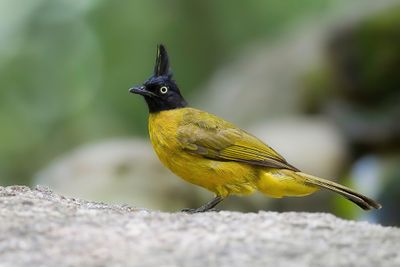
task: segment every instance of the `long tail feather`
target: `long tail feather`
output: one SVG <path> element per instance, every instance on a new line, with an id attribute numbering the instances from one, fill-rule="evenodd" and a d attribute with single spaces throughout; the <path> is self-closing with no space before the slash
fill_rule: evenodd
<path id="1" fill-rule="evenodd" d="M 300 172 L 295 173 L 305 179 L 305 183 L 327 189 L 337 193 L 341 195 L 347 199 L 351 201 L 360 207 L 365 210 L 380 209 L 381 205 L 375 201 L 349 188 L 328 180 L 327 180 L 307 174 Z"/>

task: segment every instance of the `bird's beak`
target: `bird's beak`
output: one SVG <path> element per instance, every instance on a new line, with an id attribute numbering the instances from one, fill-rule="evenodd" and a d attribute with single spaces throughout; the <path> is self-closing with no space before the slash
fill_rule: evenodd
<path id="1" fill-rule="evenodd" d="M 129 89 L 129 92 L 132 93 L 141 95 L 146 96 L 152 96 L 155 94 L 147 90 L 145 86 L 141 85 L 143 86 L 135 86 Z"/>

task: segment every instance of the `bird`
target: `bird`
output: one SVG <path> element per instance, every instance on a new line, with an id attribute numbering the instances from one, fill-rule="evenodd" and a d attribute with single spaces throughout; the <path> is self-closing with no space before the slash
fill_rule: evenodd
<path id="1" fill-rule="evenodd" d="M 191 107 L 182 95 L 177 83 L 173 78 L 169 57 L 165 45 L 159 44 L 157 48 L 156 60 L 152 76 L 140 85 L 129 88 L 129 92 L 135 94 L 143 96 L 149 110 L 148 125 L 149 136 L 154 150 L 161 162 L 175 174 L 188 182 L 206 189 L 215 194 L 214 198 L 200 207 L 181 210 L 190 213 L 206 212 L 213 209 L 218 204 L 229 196 L 234 195 L 245 196 L 258 191 L 270 197 L 277 198 L 296 196 L 307 196 L 321 189 L 325 189 L 339 194 L 365 210 L 378 209 L 382 206 L 370 198 L 347 187 L 326 179 L 311 175 L 301 171 L 290 163 L 275 150 L 256 137 L 231 123 L 213 114 Z"/>

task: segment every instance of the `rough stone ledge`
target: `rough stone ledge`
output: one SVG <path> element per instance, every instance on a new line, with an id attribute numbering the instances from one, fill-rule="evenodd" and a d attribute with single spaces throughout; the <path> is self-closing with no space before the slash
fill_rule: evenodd
<path id="1" fill-rule="evenodd" d="M 0 266 L 122 266 L 194 266 L 285 266 L 400 266 L 400 229 L 392 227 L 384 227 L 363 222 L 346 221 L 328 214 L 314 213 L 284 213 L 268 212 L 250 213 L 228 212 L 211 212 L 202 214 L 166 213 L 141 209 L 120 205 L 109 205 L 60 196 L 45 187 L 37 187 L 33 190 L 23 186 L 0 187 Z"/>

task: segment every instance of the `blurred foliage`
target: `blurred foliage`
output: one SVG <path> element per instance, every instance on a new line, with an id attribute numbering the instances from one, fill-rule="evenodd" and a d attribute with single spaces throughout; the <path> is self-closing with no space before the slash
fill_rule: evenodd
<path id="1" fill-rule="evenodd" d="M 358 23 L 350 25 L 340 28 L 333 33 L 328 41 L 327 49 L 329 62 L 328 63 L 329 67 L 322 67 L 316 72 L 311 74 L 310 78 L 313 80 L 314 90 L 310 95 L 321 90 L 326 91 L 335 91 L 336 96 L 340 96 L 362 104 L 374 104 L 374 108 L 380 108 L 380 105 L 386 106 L 388 102 L 397 102 L 400 98 L 400 93 L 399 89 L 400 79 L 399 73 L 400 65 L 400 8 L 395 8 L 364 20 Z M 329 90 L 324 90 L 324 88 L 329 87 Z M 394 94 L 397 98 L 393 99 Z"/>
<path id="2" fill-rule="evenodd" d="M 0 124 L 0 184 L 27 183 L 34 172 L 60 153 L 80 144 L 100 138 L 122 135 L 146 134 L 146 114 L 142 99 L 128 96 L 127 88 L 133 84 L 142 82 L 151 73 L 156 44 L 162 42 L 166 44 L 172 56 L 173 69 L 186 93 L 204 83 L 215 69 L 234 55 L 240 48 L 256 39 L 271 39 L 283 32 L 292 25 L 312 14 L 327 12 L 338 1 L 328 0 L 255 1 L 238 2 L 233 5 L 231 1 L 187 1 L 183 0 L 161 1 L 32 0 L 23 2 L 9 0 L 0 2 Z"/>
<path id="3" fill-rule="evenodd" d="M 352 143 L 358 146 L 359 152 L 388 148 L 400 148 L 400 127 L 398 121 L 400 117 L 400 78 L 399 74 L 400 64 L 400 8 L 394 8 L 388 11 L 364 20 L 353 25 L 342 28 L 332 35 L 327 46 L 328 60 L 327 64 L 308 76 L 308 92 L 305 98 L 307 102 L 307 109 L 312 112 L 318 112 L 322 111 L 334 117 Z"/>
<path id="4" fill-rule="evenodd" d="M 343 29 L 335 35 L 330 41 L 329 48 L 331 55 L 330 59 L 335 67 L 334 72 L 335 77 L 338 78 L 338 87 L 341 93 L 354 100 L 359 102 L 370 103 L 377 105 L 387 105 L 387 101 L 395 95 L 400 96 L 399 88 L 400 80 L 398 73 L 400 66 L 400 9 L 397 8 L 373 17 L 364 21 L 354 27 L 347 29 Z"/>

